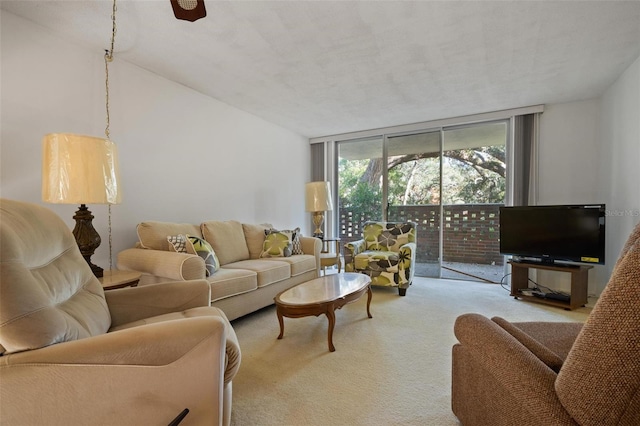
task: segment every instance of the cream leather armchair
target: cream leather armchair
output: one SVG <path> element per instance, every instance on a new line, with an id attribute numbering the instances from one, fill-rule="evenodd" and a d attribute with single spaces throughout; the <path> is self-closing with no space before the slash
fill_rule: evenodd
<path id="1" fill-rule="evenodd" d="M 210 306 L 210 286 L 205 280 L 160 284 L 105 292 L 81 255 L 72 234 L 62 220 L 49 210 L 37 205 L 2 199 L 0 205 L 0 425 L 70 424 L 99 425 L 167 425 L 186 409 L 190 410 L 180 425 L 230 424 L 232 380 L 239 367 L 241 355 L 234 331 L 223 312 Z"/>

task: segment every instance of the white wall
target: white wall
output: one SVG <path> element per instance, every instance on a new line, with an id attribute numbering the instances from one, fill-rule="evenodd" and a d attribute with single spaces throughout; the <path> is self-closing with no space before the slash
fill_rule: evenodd
<path id="1" fill-rule="evenodd" d="M 134 244 L 136 223 L 147 220 L 175 221 L 198 223 L 204 220 L 238 220 L 251 223 L 269 222 L 279 227 L 301 227 L 308 236 L 308 215 L 304 210 L 304 185 L 309 179 L 309 143 L 304 137 L 141 69 L 118 59 L 116 44 L 115 60 L 110 64 L 111 106 L 111 138 L 119 147 L 123 201 L 112 208 L 114 254 Z M 46 133 L 67 132 L 103 136 L 106 119 L 103 52 L 91 51 L 62 39 L 48 30 L 7 12 L 1 13 L 1 147 L 0 196 L 42 204 L 41 199 L 41 140 Z M 108 267 L 107 206 L 93 205 L 94 225 L 104 241 L 94 257 L 94 263 Z M 78 206 L 47 204 L 73 227 L 73 213 Z"/>
<path id="2" fill-rule="evenodd" d="M 622 247 L 633 228 L 640 220 L 640 56 L 618 79 L 613 85 L 609 87 L 601 99 L 600 138 L 601 142 L 598 155 L 599 175 L 602 176 L 599 192 L 606 201 L 609 212 L 607 219 L 607 233 L 609 237 L 607 247 L 607 267 L 610 274 Z"/>
<path id="3" fill-rule="evenodd" d="M 599 143 L 599 101 L 595 99 L 585 101 L 546 105 L 540 120 L 538 199 L 537 205 L 606 203 L 605 199 L 600 196 L 597 190 L 599 178 L 597 170 Z M 570 292 L 570 274 L 544 271 L 538 271 L 533 280 L 540 284 L 561 291 Z M 606 266 L 594 265 L 589 274 L 588 295 L 598 295 L 608 278 Z"/>
<path id="4" fill-rule="evenodd" d="M 620 250 L 634 226 L 640 219 L 640 57 L 605 93 L 601 98 L 571 103 L 546 105 L 540 121 L 540 136 L 538 204 L 605 203 L 608 211 L 606 222 L 607 241 L 606 248 L 606 265 L 595 266 L 589 275 L 589 294 L 600 294 L 606 285 Z M 560 290 L 568 290 L 568 277 L 552 278 L 543 274 L 539 278 L 547 279 Z"/>

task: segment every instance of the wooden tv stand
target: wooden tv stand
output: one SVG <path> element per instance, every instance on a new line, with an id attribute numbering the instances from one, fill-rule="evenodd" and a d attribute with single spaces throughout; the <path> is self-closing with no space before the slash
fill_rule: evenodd
<path id="1" fill-rule="evenodd" d="M 556 265 L 509 261 L 512 268 L 511 287 L 511 291 L 510 295 L 516 299 L 520 298 L 524 300 L 532 301 L 545 304 L 572 310 L 582 307 L 587 304 L 588 296 L 588 272 L 593 266 Z M 520 289 L 527 289 L 529 280 L 529 268 L 562 272 L 566 272 L 571 274 L 571 285 L 570 298 L 568 302 L 534 296 L 528 296 L 520 293 Z"/>

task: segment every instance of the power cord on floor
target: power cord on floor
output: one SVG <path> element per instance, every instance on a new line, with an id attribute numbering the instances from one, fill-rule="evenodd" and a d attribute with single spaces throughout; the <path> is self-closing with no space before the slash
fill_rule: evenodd
<path id="1" fill-rule="evenodd" d="M 507 277 L 511 275 L 511 273 L 504 275 L 500 281 L 500 286 L 505 290 L 509 292 L 511 292 L 511 289 L 507 287 L 505 287 L 505 285 L 504 281 Z"/>

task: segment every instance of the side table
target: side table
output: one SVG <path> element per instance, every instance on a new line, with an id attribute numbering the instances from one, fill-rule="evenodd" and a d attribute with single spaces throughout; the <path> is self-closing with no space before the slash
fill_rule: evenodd
<path id="1" fill-rule="evenodd" d="M 117 270 L 104 270 L 103 277 L 98 278 L 102 285 L 104 290 L 109 290 L 127 287 L 135 287 L 137 286 L 141 276 L 141 272 L 133 271 Z"/>
<path id="2" fill-rule="evenodd" d="M 321 268 L 324 274 L 326 275 L 325 267 L 337 265 L 339 274 L 341 271 L 341 263 L 340 238 L 329 238 L 322 241 L 323 246 L 322 250 L 320 254 Z M 331 242 L 335 243 L 333 249 L 329 246 Z"/>

